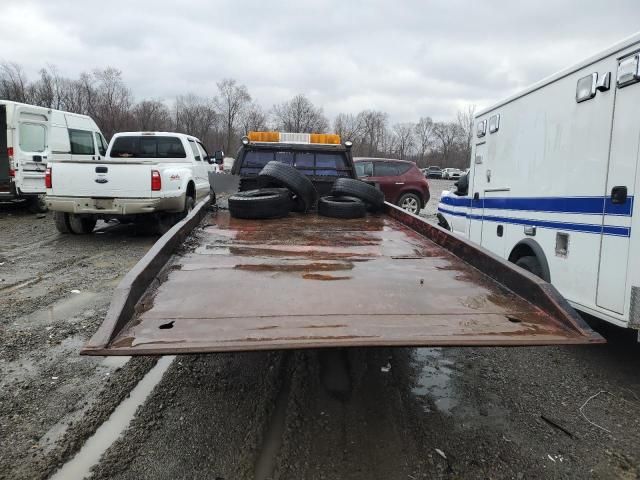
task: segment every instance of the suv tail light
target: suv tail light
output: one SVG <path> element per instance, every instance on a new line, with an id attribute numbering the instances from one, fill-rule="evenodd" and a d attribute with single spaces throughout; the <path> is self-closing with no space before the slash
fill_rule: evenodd
<path id="1" fill-rule="evenodd" d="M 160 191 L 162 187 L 162 183 L 160 173 L 158 170 L 152 170 L 151 173 L 151 190 L 154 191 Z"/>
<path id="2" fill-rule="evenodd" d="M 47 189 L 51 189 L 52 187 L 52 171 L 51 167 L 47 167 L 45 173 L 45 186 Z"/>

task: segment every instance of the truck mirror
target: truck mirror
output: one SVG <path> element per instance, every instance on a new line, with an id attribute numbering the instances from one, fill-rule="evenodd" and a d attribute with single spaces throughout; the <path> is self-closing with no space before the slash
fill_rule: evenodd
<path id="1" fill-rule="evenodd" d="M 223 152 L 219 150 L 220 151 L 215 151 L 214 156 L 215 163 L 220 165 L 221 164 L 223 163 L 224 154 Z"/>

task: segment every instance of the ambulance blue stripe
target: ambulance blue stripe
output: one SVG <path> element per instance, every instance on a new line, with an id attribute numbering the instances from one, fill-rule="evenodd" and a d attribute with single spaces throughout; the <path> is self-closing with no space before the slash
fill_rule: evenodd
<path id="1" fill-rule="evenodd" d="M 604 214 L 618 216 L 631 216 L 633 211 L 634 196 L 629 196 L 624 204 L 613 204 L 610 197 L 521 197 L 511 198 L 507 197 L 497 198 L 486 198 L 474 200 L 467 197 L 441 197 L 441 203 L 451 206 L 506 210 L 546 212 L 558 213 L 600 215 Z"/>
<path id="2" fill-rule="evenodd" d="M 560 230 L 573 231 L 585 233 L 602 234 L 616 236 L 630 237 L 631 232 L 631 228 L 618 226 L 590 224 L 572 223 L 542 220 L 515 218 L 511 218 L 495 216 L 471 214 L 464 212 L 460 212 L 438 207 L 440 212 L 455 216 L 459 216 L 469 218 L 473 220 L 481 220 L 502 223 L 531 226 Z"/>

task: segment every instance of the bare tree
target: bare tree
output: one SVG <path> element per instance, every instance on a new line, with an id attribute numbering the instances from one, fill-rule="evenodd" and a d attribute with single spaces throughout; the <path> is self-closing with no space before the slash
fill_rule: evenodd
<path id="1" fill-rule="evenodd" d="M 461 154 L 468 159 L 470 159 L 473 136 L 473 129 L 476 106 L 474 105 L 468 105 L 465 109 L 457 112 L 457 121 L 459 130 L 460 140 Z"/>
<path id="2" fill-rule="evenodd" d="M 434 141 L 434 123 L 430 117 L 421 117 L 415 126 L 416 144 L 418 165 L 422 167 L 426 167 L 425 160 L 425 155 L 432 146 Z"/>
<path id="3" fill-rule="evenodd" d="M 27 103 L 30 101 L 28 93 L 28 84 L 26 75 L 20 65 L 12 62 L 0 63 L 0 98 L 18 102 Z"/>
<path id="4" fill-rule="evenodd" d="M 251 97 L 245 85 L 237 85 L 236 79 L 225 79 L 217 83 L 219 94 L 215 100 L 215 104 L 224 122 L 224 131 L 226 139 L 225 144 L 226 151 L 231 151 L 232 142 L 232 138 L 234 138 L 236 125 L 238 120 L 247 104 L 251 101 Z"/>
<path id="5" fill-rule="evenodd" d="M 366 110 L 358 113 L 358 120 L 361 126 L 363 135 L 361 153 L 368 156 L 376 156 L 380 154 L 380 146 L 382 142 L 387 143 L 384 138 L 387 126 L 387 120 L 388 116 L 385 112 L 370 110 Z"/>
<path id="6" fill-rule="evenodd" d="M 133 103 L 133 99 L 130 91 L 123 81 L 121 71 L 111 67 L 108 67 L 102 70 L 94 70 L 93 77 L 95 81 L 94 102 L 90 103 L 94 118 L 99 124 L 106 138 L 111 138 L 112 135 L 122 129 L 130 129 L 132 124 L 131 109 Z"/>
<path id="7" fill-rule="evenodd" d="M 266 130 L 267 126 L 267 116 L 266 114 L 260 105 L 254 102 L 247 106 L 243 111 L 241 120 L 242 132 L 244 135 L 250 131 L 257 131 Z"/>
<path id="8" fill-rule="evenodd" d="M 172 121 L 170 112 L 168 108 L 163 102 L 156 100 L 143 100 L 134 106 L 132 110 L 133 129 L 143 131 L 166 131 L 172 128 Z"/>
<path id="9" fill-rule="evenodd" d="M 217 126 L 218 118 L 212 101 L 192 94 L 186 94 L 188 95 L 176 97 L 176 129 L 177 131 L 193 135 L 203 140 L 208 137 L 209 131 Z"/>
<path id="10" fill-rule="evenodd" d="M 415 146 L 415 139 L 414 135 L 415 129 L 415 124 L 411 123 L 398 123 L 393 126 L 393 133 L 395 136 L 395 152 L 400 159 L 406 159 L 412 152 Z"/>
<path id="11" fill-rule="evenodd" d="M 324 133 L 328 128 L 328 121 L 324 115 L 322 108 L 317 107 L 303 95 L 299 94 L 289 101 L 273 106 L 273 114 L 277 129 L 290 132 L 309 133 Z"/>
<path id="12" fill-rule="evenodd" d="M 434 124 L 433 132 L 439 144 L 440 150 L 442 157 L 442 164 L 446 167 L 450 165 L 452 158 L 452 154 L 455 148 L 457 140 L 459 139 L 459 128 L 456 122 L 438 122 Z"/>
<path id="13" fill-rule="evenodd" d="M 358 117 L 352 114 L 339 113 L 334 120 L 333 127 L 334 132 L 340 135 L 343 141 L 352 141 L 355 145 L 360 144 L 363 130 L 363 127 Z"/>

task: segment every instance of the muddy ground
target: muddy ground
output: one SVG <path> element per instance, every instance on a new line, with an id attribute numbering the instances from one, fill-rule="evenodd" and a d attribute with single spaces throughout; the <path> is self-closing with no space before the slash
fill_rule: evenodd
<path id="1" fill-rule="evenodd" d="M 93 468 L 93 477 L 101 479 L 342 479 L 495 478 L 634 478 L 640 477 L 640 348 L 631 334 L 611 327 L 597 326 L 611 343 L 599 347 L 362 349 L 177 356 L 151 392 L 127 430 Z M 151 367 L 156 359 L 115 360 L 77 356 L 78 348 L 99 326 L 116 283 L 156 240 L 127 226 L 99 224 L 100 233 L 85 237 L 57 235 L 50 216 L 41 219 L 15 208 L 0 208 L 0 443 L 0 478 L 46 478 L 76 452 Z M 431 218 L 444 181 L 431 181 L 433 200 L 425 214 Z M 70 478 L 81 478 L 88 471 L 85 466 L 70 470 Z"/>

